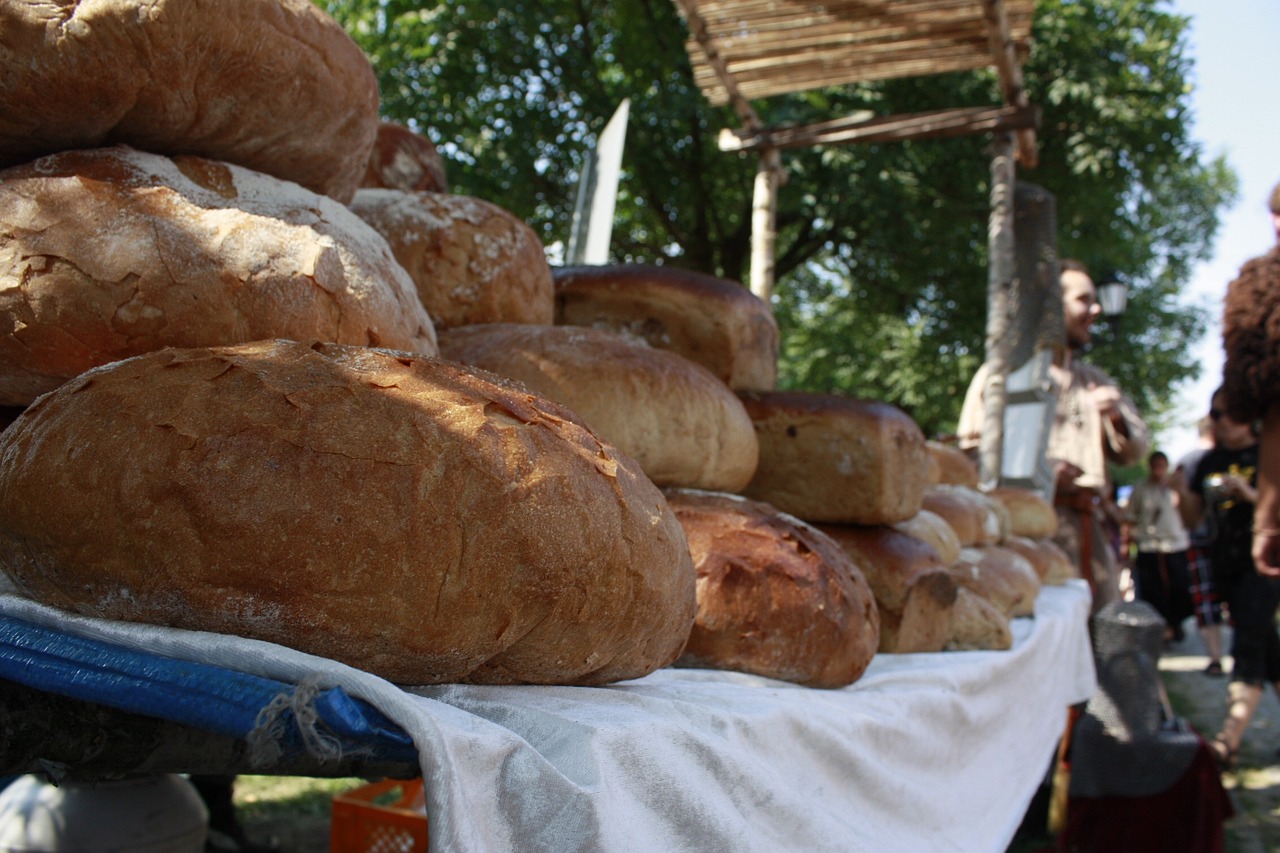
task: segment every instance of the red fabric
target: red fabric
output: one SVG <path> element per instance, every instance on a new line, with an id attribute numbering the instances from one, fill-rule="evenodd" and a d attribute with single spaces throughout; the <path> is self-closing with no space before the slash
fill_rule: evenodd
<path id="1" fill-rule="evenodd" d="M 1224 853 L 1224 821 L 1234 816 L 1234 807 L 1222 783 L 1214 754 L 1204 739 L 1188 770 L 1175 785 L 1161 794 L 1145 797 L 1069 798 L 1066 825 L 1058 840 L 1058 853 Z"/>

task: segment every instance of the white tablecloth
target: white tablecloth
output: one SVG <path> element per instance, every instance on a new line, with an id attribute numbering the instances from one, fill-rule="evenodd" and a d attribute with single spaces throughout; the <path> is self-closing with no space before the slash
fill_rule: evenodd
<path id="1" fill-rule="evenodd" d="M 418 746 L 426 786 L 432 850 L 819 851 L 1003 851 L 1012 837 L 1064 731 L 1067 707 L 1092 695 L 1095 679 L 1087 631 L 1089 595 L 1082 582 L 1041 590 L 1035 618 L 1015 619 L 1012 651 L 877 656 L 861 680 L 843 690 L 823 691 L 733 673 L 669 669 L 604 688 L 443 686 L 404 690 L 367 673 L 274 645 L 232 637 L 72 617 L 12 596 L 0 596 L 0 612 L 96 638 L 293 682 L 315 676 L 375 705 L 406 730 Z"/>

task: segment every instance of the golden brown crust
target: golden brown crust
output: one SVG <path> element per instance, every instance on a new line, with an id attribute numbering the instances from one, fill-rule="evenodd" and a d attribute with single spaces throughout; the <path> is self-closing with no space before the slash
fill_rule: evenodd
<path id="1" fill-rule="evenodd" d="M 361 186 L 365 188 L 376 188 L 447 193 L 449 188 L 443 159 L 433 143 L 427 138 L 399 124 L 384 121 L 379 123 L 375 142 Z"/>
<path id="2" fill-rule="evenodd" d="M 892 405 L 831 394 L 803 392 L 741 392 L 741 398 L 754 424 L 760 440 L 760 464 L 744 495 L 770 503 L 806 521 L 864 525 L 891 524 L 909 518 L 920 510 L 927 470 L 924 436 L 913 419 Z"/>
<path id="3" fill-rule="evenodd" d="M 1034 615 L 1035 602 L 1041 585 L 1038 574 L 1032 564 L 1017 551 L 1003 546 L 990 545 L 963 549 L 960 559 L 951 566 L 952 573 L 959 583 L 986 599 L 1010 617 L 1029 616 Z"/>
<path id="4" fill-rule="evenodd" d="M 360 182 L 377 131 L 379 98 L 376 76 L 366 55 L 335 21 L 308 0 L 237 0 L 233 2 L 189 2 L 185 0 L 102 0 L 98 2 L 0 3 L 0 30 L 5 36 L 0 62 L 0 168 L 66 150 L 118 143 L 161 154 L 192 155 L 230 162 L 302 185 L 346 203 Z"/>
<path id="5" fill-rule="evenodd" d="M 857 566 L 838 545 L 814 528 L 766 504 L 727 494 L 687 490 L 666 490 L 667 499 L 685 531 L 698 575 L 698 616 L 684 652 L 677 665 L 735 670 L 822 688 L 841 688 L 859 679 L 879 646 L 879 616 L 872 592 Z"/>
<path id="6" fill-rule="evenodd" d="M 22 405 L 90 367 L 168 346 L 222 345 L 279 337 L 387 347 L 434 354 L 437 345 L 431 319 L 383 239 L 342 205 L 298 186 L 232 165 L 191 157 L 167 158 L 122 147 L 60 153 L 0 173 L 0 405 Z"/>
<path id="7" fill-rule="evenodd" d="M 1010 520 L 1010 530 L 1012 535 L 1033 538 L 1052 537 L 1058 530 L 1058 517 L 1055 509 L 1051 503 L 1038 493 L 1030 489 L 1009 487 L 999 487 L 986 494 L 1002 503 L 1008 513 Z"/>
<path id="8" fill-rule="evenodd" d="M 953 485 L 961 485 L 976 489 L 979 484 L 979 471 L 977 465 L 967 454 L 955 447 L 931 440 L 927 444 L 928 451 L 933 464 L 936 465 L 936 479 L 930 479 L 930 485 L 944 484 Z"/>
<path id="9" fill-rule="evenodd" d="M 951 634 L 945 648 L 949 651 L 978 650 L 1006 650 L 1012 647 L 1012 635 L 1009 617 L 993 604 L 968 588 L 962 587 L 957 590 L 957 600 L 952 612 Z"/>
<path id="10" fill-rule="evenodd" d="M 956 600 L 956 582 L 948 572 L 936 550 L 926 542 L 886 526 L 819 525 L 819 529 L 838 543 L 861 569 L 876 599 L 881 618 L 880 651 L 896 653 L 937 651 L 942 649 L 950 635 L 950 612 Z"/>
<path id="11" fill-rule="evenodd" d="M 777 326 L 769 306 L 737 282 L 667 266 L 631 264 L 625 265 L 575 266 L 554 268 L 557 324 L 605 328 L 643 338 L 652 346 L 675 351 L 704 366 L 735 390 L 771 390 L 775 387 L 780 343 Z"/>
<path id="12" fill-rule="evenodd" d="M 576 411 L 596 433 L 639 462 L 642 469 L 658 486 L 697 488 L 733 492 L 740 491 L 752 477 L 758 461 L 758 441 L 750 419 L 736 396 L 708 370 L 672 352 L 659 350 L 616 333 L 582 327 L 511 324 L 484 324 L 441 331 L 440 339 L 443 356 L 515 379 L 535 392 Z"/>
<path id="13" fill-rule="evenodd" d="M 962 546 L 954 528 L 938 514 L 922 508 L 917 514 L 906 520 L 892 525 L 894 529 L 926 542 L 934 547 L 944 565 L 949 565 L 959 558 Z"/>
<path id="14" fill-rule="evenodd" d="M 38 400 L 0 439 L 0 564 L 22 591 L 45 603 L 87 615 L 227 633 L 277 642 L 345 662 L 401 683 L 471 682 L 598 683 L 641 676 L 676 659 L 688 635 L 695 613 L 694 572 L 683 532 L 660 493 L 627 458 L 596 438 L 563 407 L 449 362 L 366 348 L 275 341 L 206 350 L 164 350 L 94 369 Z"/>
<path id="15" fill-rule="evenodd" d="M 531 227 L 508 211 L 492 203 L 464 195 L 384 189 L 359 189 L 349 207 L 387 240 L 395 256 L 416 284 L 418 294 L 439 329 L 475 324 L 500 322 L 550 324 L 554 317 L 554 292 L 550 269 L 540 240 Z"/>
<path id="16" fill-rule="evenodd" d="M 955 530 L 963 546 L 1000 544 L 1010 533 L 1011 522 L 1007 511 L 1000 502 L 977 490 L 966 486 L 941 484 L 927 488 L 922 499 L 922 507 L 943 517 Z"/>

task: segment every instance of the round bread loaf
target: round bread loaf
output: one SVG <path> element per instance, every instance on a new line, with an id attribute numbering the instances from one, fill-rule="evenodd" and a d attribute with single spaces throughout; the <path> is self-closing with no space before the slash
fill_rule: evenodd
<path id="1" fill-rule="evenodd" d="M 276 337 L 381 346 L 434 355 L 437 345 L 431 320 L 383 239 L 342 205 L 301 187 L 232 165 L 191 157 L 168 158 L 121 147 L 61 153 L 0 172 L 0 405 L 22 405 L 90 367 L 168 346 L 224 345 Z"/>
<path id="2" fill-rule="evenodd" d="M 976 463 L 964 452 L 953 446 L 930 440 L 927 444 L 930 460 L 930 478 L 929 485 L 945 484 L 950 485 L 962 485 L 977 490 L 979 483 L 979 470 Z"/>
<path id="3" fill-rule="evenodd" d="M 852 557 L 871 587 L 879 609 L 881 630 L 879 651 L 891 653 L 935 652 L 943 649 L 951 635 L 951 613 L 956 600 L 957 585 L 935 549 L 929 543 L 889 527 L 877 526 L 819 525 L 819 529 L 833 539 Z"/>
<path id="4" fill-rule="evenodd" d="M 944 649 L 950 651 L 979 650 L 1006 650 L 1012 647 L 1012 635 L 1009 617 L 993 604 L 970 589 L 963 586 L 957 589 L 957 599 L 952 612 L 951 635 Z"/>
<path id="5" fill-rule="evenodd" d="M 399 263 L 407 270 L 438 329 L 474 324 L 499 322 L 550 324 L 554 317 L 554 293 L 551 272 L 540 241 L 531 227 L 497 205 L 464 195 L 382 189 L 359 189 L 349 207 L 386 239 Z"/>
<path id="6" fill-rule="evenodd" d="M 989 545 L 1001 543 L 1010 533 L 1010 519 L 1002 504 L 979 491 L 966 486 L 941 484 L 927 488 L 922 499 L 922 507 L 943 517 L 955 530 L 962 546 Z"/>
<path id="7" fill-rule="evenodd" d="M 1031 563 L 1016 551 L 1003 546 L 990 545 L 964 548 L 959 559 L 950 568 L 960 584 L 985 598 L 1010 617 L 1029 616 L 1034 615 L 1034 605 L 1041 585 L 1039 577 Z"/>
<path id="8" fill-rule="evenodd" d="M 1031 538 L 1041 538 L 1052 537 L 1058 530 L 1058 517 L 1054 506 L 1040 494 L 1030 489 L 1010 487 L 1001 487 L 992 490 L 987 494 L 1002 504 L 1009 516 L 1011 534 Z"/>
<path id="9" fill-rule="evenodd" d="M 362 183 L 362 187 L 447 193 L 449 189 L 443 159 L 433 143 L 427 138 L 399 124 L 383 121 L 378 125 L 377 136 Z"/>
<path id="10" fill-rule="evenodd" d="M 743 494 L 767 502 L 807 521 L 867 525 L 890 524 L 908 519 L 919 511 L 925 487 L 925 437 L 911 417 L 892 405 L 831 394 L 804 392 L 751 392 L 739 394 L 760 436 L 760 460 L 754 477 Z"/>
<path id="11" fill-rule="evenodd" d="M 440 338 L 442 356 L 517 380 L 539 394 L 562 404 L 579 414 L 593 431 L 636 460 L 647 476 L 657 485 L 734 492 L 741 490 L 751 478 L 758 460 L 758 443 L 752 424 L 739 400 L 724 384 L 704 368 L 672 352 L 654 349 L 639 341 L 603 330 L 575 327 L 510 324 L 489 324 L 442 330 Z"/>
<path id="12" fill-rule="evenodd" d="M 0 168 L 64 150 L 122 144 L 161 154 L 198 156 L 230 162 L 297 183 L 344 203 L 350 200 L 366 168 L 378 125 L 379 95 L 376 76 L 366 55 L 336 22 L 309 0 L 96 0 L 92 2 L 0 2 Z"/>
<path id="13" fill-rule="evenodd" d="M 922 508 L 917 514 L 906 520 L 892 525 L 897 530 L 927 542 L 934 547 L 944 565 L 949 565 L 959 558 L 963 546 L 954 528 L 940 515 Z"/>
<path id="14" fill-rule="evenodd" d="M 688 490 L 666 490 L 667 499 L 686 534 L 697 573 L 697 618 L 679 665 L 740 671 L 820 688 L 840 688 L 861 677 L 879 647 L 879 615 L 871 590 L 857 566 L 835 542 L 814 528 L 766 504 L 723 493 Z"/>
<path id="15" fill-rule="evenodd" d="M 1002 545 L 1019 553 L 1031 564 L 1043 585 L 1062 585 L 1066 580 L 1079 576 L 1066 552 L 1052 540 L 1045 538 L 1032 538 L 1014 535 L 1009 537 Z"/>
<path id="16" fill-rule="evenodd" d="M 452 363 L 379 349 L 275 341 L 212 349 L 163 350 L 91 370 L 34 403 L 0 438 L 0 564 L 22 592 L 49 605 L 92 616 L 212 631 L 271 641 L 341 661 L 400 683 L 474 682 L 596 684 L 643 675 L 677 659 L 695 616 L 695 576 L 683 531 L 660 494 L 631 461 L 595 437 L 566 408 Z"/>
<path id="17" fill-rule="evenodd" d="M 735 391 L 772 391 L 776 385 L 780 342 L 777 324 L 768 305 L 741 284 L 701 273 L 665 266 L 635 264 L 627 265 L 571 266 L 554 269 L 557 324 L 605 328 L 642 338 L 654 347 L 672 350 L 709 369 Z"/>

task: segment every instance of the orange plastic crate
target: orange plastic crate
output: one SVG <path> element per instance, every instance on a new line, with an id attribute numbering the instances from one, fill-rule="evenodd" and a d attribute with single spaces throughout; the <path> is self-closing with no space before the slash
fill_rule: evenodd
<path id="1" fill-rule="evenodd" d="M 428 827 L 422 779 L 386 780 L 370 783 L 333 797 L 331 813 L 331 853 L 426 853 L 428 840 Z"/>

